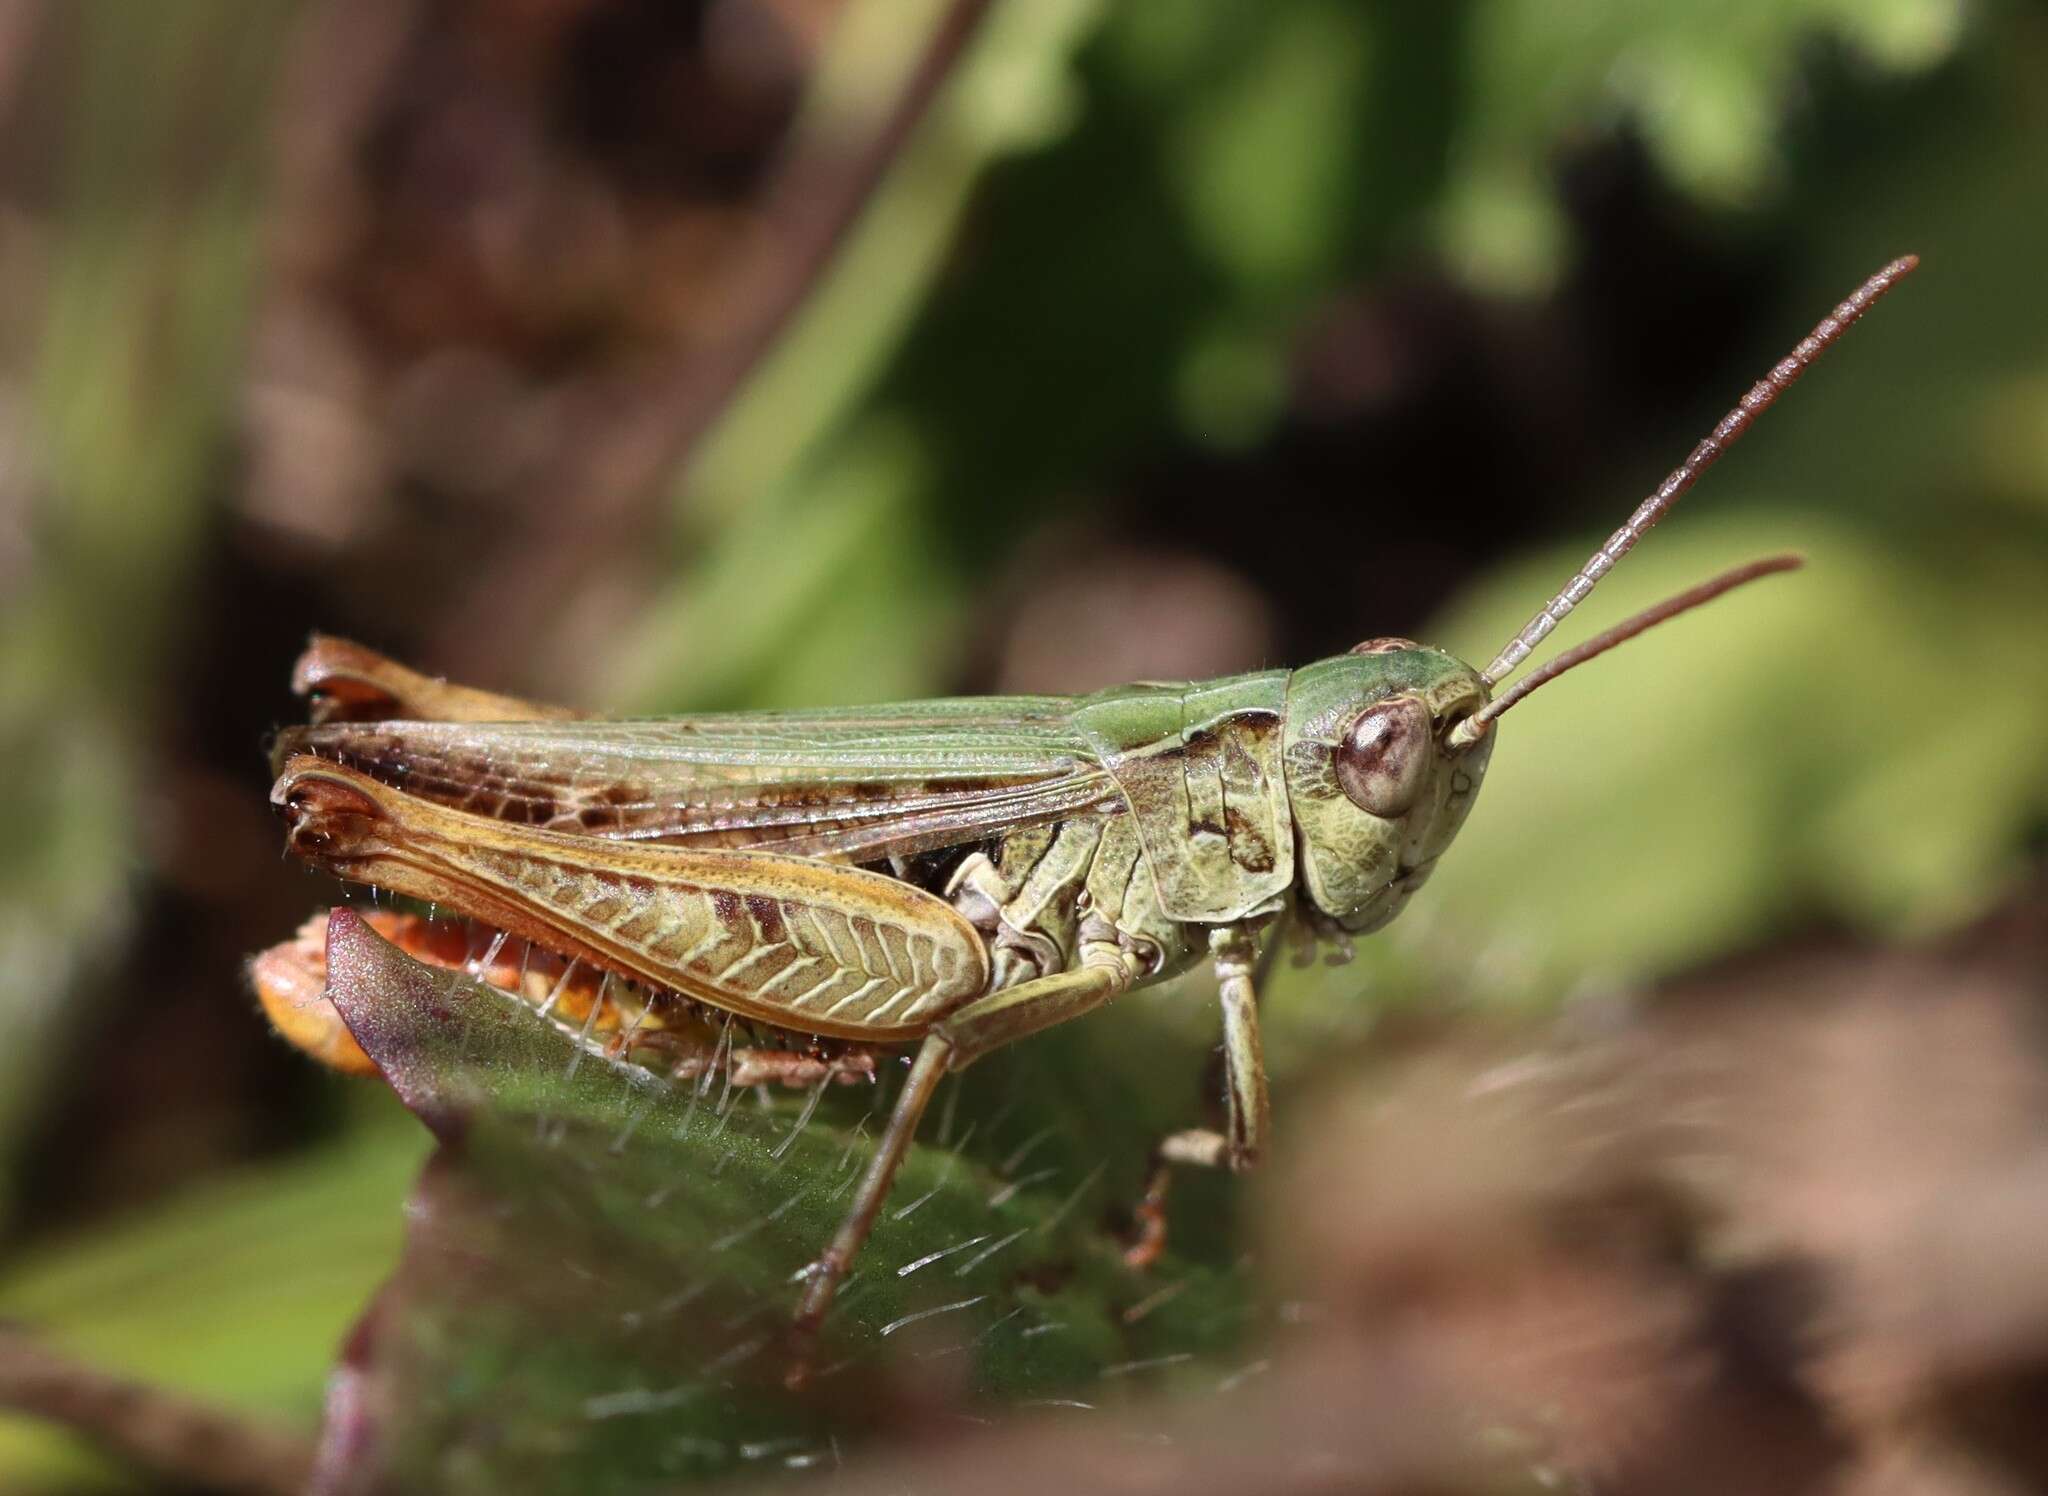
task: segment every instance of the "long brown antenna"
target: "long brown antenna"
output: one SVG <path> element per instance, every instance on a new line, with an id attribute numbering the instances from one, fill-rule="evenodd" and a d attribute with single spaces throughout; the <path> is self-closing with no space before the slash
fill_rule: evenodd
<path id="1" fill-rule="evenodd" d="M 1727 592 L 1763 576 L 1796 569 L 1804 564 L 1798 555 L 1784 554 L 1761 559 L 1736 567 L 1660 602 L 1571 649 L 1553 657 L 1451 730 L 1450 746 L 1459 747 L 1482 736 L 1491 722 L 1546 683 L 1661 623 L 1708 603 Z"/>
<path id="2" fill-rule="evenodd" d="M 1545 605 L 1501 651 L 1482 674 L 1487 684 L 1493 686 L 1514 670 L 1603 577 L 1786 389 L 1875 302 L 1918 266 L 1918 256 L 1908 255 L 1895 260 L 1870 277 L 1771 370 L 1658 487 L 1590 558 L 1568 584 Z"/>

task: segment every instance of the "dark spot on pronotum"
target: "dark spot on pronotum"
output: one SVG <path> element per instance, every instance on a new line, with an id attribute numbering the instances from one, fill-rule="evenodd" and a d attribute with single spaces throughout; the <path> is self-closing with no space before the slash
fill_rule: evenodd
<path id="1" fill-rule="evenodd" d="M 1270 872 L 1276 863 L 1273 847 L 1261 829 L 1235 807 L 1226 810 L 1230 852 L 1233 862 L 1254 874 Z"/>
<path id="2" fill-rule="evenodd" d="M 1276 736 L 1279 729 L 1275 719 L 1246 717 L 1240 721 L 1238 731 L 1225 740 L 1223 752 L 1224 772 L 1227 780 L 1235 785 L 1242 785 L 1256 792 L 1263 782 L 1264 776 L 1259 761 L 1247 748 L 1247 742 L 1267 747 Z"/>

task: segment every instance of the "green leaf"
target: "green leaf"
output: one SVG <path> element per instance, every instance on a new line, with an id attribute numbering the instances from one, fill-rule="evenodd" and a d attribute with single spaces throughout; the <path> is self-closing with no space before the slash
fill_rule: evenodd
<path id="1" fill-rule="evenodd" d="M 367 1052 L 441 1142 L 409 1209 L 405 1258 L 357 1333 L 331 1405 L 326 1448 L 338 1491 L 402 1489 L 630 1492 L 695 1475 L 841 1461 L 866 1441 L 930 1417 L 1074 1396 L 1117 1402 L 1157 1382 L 1147 1364 L 1174 1366 L 1232 1343 L 1243 1317 L 1235 1273 L 1174 1258 L 1146 1275 L 1129 1268 L 1104 1224 L 1103 1170 L 1086 1168 L 1075 1144 L 1027 1130 L 1034 1108 L 942 1105 L 929 1133 L 960 1138 L 975 1115 L 975 1145 L 934 1141 L 915 1148 L 827 1326 L 808 1388 L 786 1388 L 796 1278 L 834 1228 L 880 1120 L 876 1094 L 762 1100 L 712 1080 L 700 1089 L 604 1054 L 512 996 L 410 959 L 344 910 L 330 924 L 330 992 Z M 1126 1312 L 1171 1285 L 1170 1301 L 1131 1320 Z M 995 1073 L 992 1100 L 1018 1078 Z M 1145 1139 L 1126 1144 L 1142 1164 Z"/>

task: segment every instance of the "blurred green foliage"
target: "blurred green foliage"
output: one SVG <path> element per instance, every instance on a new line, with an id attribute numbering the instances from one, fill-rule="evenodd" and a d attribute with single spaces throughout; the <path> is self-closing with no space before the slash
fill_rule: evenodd
<path id="1" fill-rule="evenodd" d="M 205 0 L 142 18 L 121 5 L 81 4 L 64 17 L 71 67 L 36 326 L 26 347 L 27 472 L 17 476 L 34 561 L 0 607 L 0 949 L 0 1138 L 19 1131 L 49 1088 L 48 1052 L 64 1028 L 84 1020 L 129 927 L 143 803 L 137 789 L 148 727 L 199 547 L 217 521 L 259 231 L 262 176 L 257 142 L 292 9 Z M 11 1159 L 0 1156 L 0 1213 L 12 1192 Z"/>
<path id="2" fill-rule="evenodd" d="M 1629 128 L 1711 235 L 1778 265 L 1766 338 L 1686 417 L 1611 454 L 1605 483 L 1568 503 L 1576 523 L 1478 582 L 1425 636 L 1483 660 L 1757 371 L 1866 271 L 1909 248 L 1928 263 L 1572 621 L 1582 631 L 1737 558 L 1797 546 L 1812 564 L 1557 685 L 1506 722 L 1484 801 L 1429 892 L 1351 968 L 1288 974 L 1274 997 L 1273 1052 L 1281 1080 L 1400 1000 L 1544 1003 L 1577 984 L 1631 983 L 1823 921 L 1904 937 L 1954 925 L 2012 886 L 2048 823 L 2048 695 L 2039 688 L 2048 589 L 2048 324 L 2027 313 L 2046 201 L 2031 188 L 2048 141 L 2031 93 L 2048 56 L 2048 26 L 2030 9 L 1941 2 L 1363 7 L 1327 0 L 1178 7 L 1002 4 L 794 329 L 677 482 L 668 583 L 589 679 L 590 700 L 649 710 L 907 697 L 947 688 L 969 661 L 990 592 L 1033 544 L 1090 544 L 1122 479 L 1163 452 L 1253 450 L 1285 417 L 1302 330 L 1332 298 L 1430 256 L 1479 294 L 1538 296 L 1571 271 L 1577 246 L 1552 181 L 1560 154 Z M 49 1045 L 88 1015 L 140 854 L 134 781 L 195 550 L 222 518 L 239 353 L 262 219 L 256 142 L 291 8 L 205 0 L 153 25 L 107 0 L 77 7 L 60 191 L 32 360 L 35 565 L 1 603 L 0 1138 L 19 1138 L 35 1112 Z M 338 1334 L 391 1258 L 418 1137 L 371 1130 L 8 1267 L 0 1305 L 79 1351 L 250 1407 L 310 1414 Z M 1167 994 L 1032 1045 L 1030 1094 L 1061 1121 L 1051 1156 L 1122 1155 L 1103 1199 L 1128 1198 L 1149 1125 L 1181 1113 L 1212 1018 Z M 886 0 L 864 0 L 829 53 L 802 130 L 846 130 L 903 72 Z M 72 1489 L 77 1467 L 53 1440 L 5 1428 L 0 1469 L 16 1489 Z M 1374 496 L 1362 494 L 1350 529 L 1295 539 L 1356 554 L 1359 635 L 1373 634 Z M 1294 523 L 1247 494 L 1244 525 Z"/>
<path id="3" fill-rule="evenodd" d="M 1918 72 L 1945 61 L 1959 41 L 1965 8 L 1951 0 L 1832 0 L 1645 7 L 1585 0 L 1561 8 L 1523 0 L 1496 0 L 1473 8 L 1462 80 L 1466 107 L 1457 129 L 1450 178 L 1435 218 L 1441 248 L 1462 273 L 1495 290 L 1527 292 L 1547 286 L 1571 252 L 1547 174 L 1550 150 L 1565 130 L 1626 124 L 1638 133 L 1675 184 L 1716 208 L 1795 202 L 1807 184 L 1796 181 L 1783 149 L 1787 105 L 1802 95 L 1817 42 L 1840 44 L 1865 75 Z"/>
<path id="4" fill-rule="evenodd" d="M 428 1138 L 400 1117 L 387 1115 L 331 1148 L 195 1188 L 170 1204 L 119 1220 L 88 1238 L 64 1242 L 14 1259 L 0 1288 L 0 1317 L 47 1330 L 88 1361 L 231 1406 L 276 1412 L 312 1426 L 328 1369 L 350 1326 L 390 1272 L 400 1248 L 404 1223 L 395 1205 L 410 1187 L 428 1150 Z M 137 1484 L 57 1430 L 12 1417 L 0 1419 L 0 1466 L 10 1490 L 130 1489 Z"/>

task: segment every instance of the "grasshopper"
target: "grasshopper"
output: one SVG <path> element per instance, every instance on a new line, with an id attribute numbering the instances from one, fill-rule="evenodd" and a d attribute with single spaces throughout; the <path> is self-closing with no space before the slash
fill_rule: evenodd
<path id="1" fill-rule="evenodd" d="M 1197 683 L 1129 685 L 1082 697 L 960 698 L 850 709 L 607 721 L 425 678 L 354 644 L 316 636 L 293 681 L 314 702 L 313 723 L 280 734 L 272 794 L 295 854 L 344 878 L 432 901 L 492 932 L 491 967 L 507 939 L 549 954 L 563 973 L 603 974 L 592 1004 L 629 1006 L 633 1028 L 687 1035 L 687 1013 L 714 1011 L 781 1035 L 791 1075 L 860 1075 L 873 1051 L 915 1045 L 914 1061 L 844 1219 L 808 1272 L 795 1320 L 800 1343 L 815 1334 L 873 1223 L 937 1084 L 984 1054 L 1208 960 L 1218 978 L 1225 1063 L 1225 1129 L 1176 1132 L 1158 1147 L 1158 1163 L 1248 1169 L 1266 1151 L 1270 1120 L 1255 989 L 1283 923 L 1337 942 L 1385 926 L 1421 886 L 1468 816 L 1488 765 L 1499 717 L 1538 687 L 1647 628 L 1798 559 L 1757 560 L 1664 601 L 1494 692 L 1603 576 L 1812 362 L 1918 262 L 1906 256 L 1873 275 L 1758 383 L 1482 671 L 1407 639 L 1379 638 L 1306 666 Z M 678 1037 L 678 1066 L 720 1062 Z M 343 1035 L 315 1033 L 299 1042 L 328 1056 Z"/>

